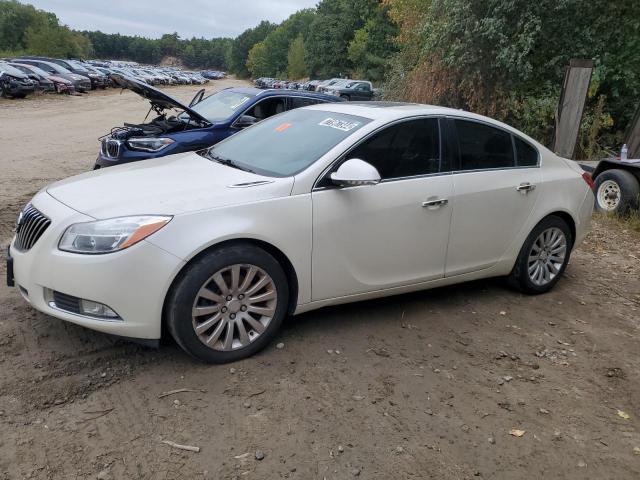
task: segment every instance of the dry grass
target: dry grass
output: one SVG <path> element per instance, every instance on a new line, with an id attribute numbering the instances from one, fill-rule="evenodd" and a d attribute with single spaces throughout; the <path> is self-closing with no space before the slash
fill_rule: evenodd
<path id="1" fill-rule="evenodd" d="M 640 235 L 640 211 L 634 211 L 627 215 L 617 215 L 595 214 L 594 217 L 601 223 L 608 226 L 622 228 L 623 230 L 627 230 L 637 235 Z"/>
<path id="2" fill-rule="evenodd" d="M 616 237 L 623 236 L 625 245 L 631 243 L 640 246 L 640 211 L 635 211 L 627 215 L 619 215 L 598 213 L 594 213 L 592 225 L 592 231 Z"/>

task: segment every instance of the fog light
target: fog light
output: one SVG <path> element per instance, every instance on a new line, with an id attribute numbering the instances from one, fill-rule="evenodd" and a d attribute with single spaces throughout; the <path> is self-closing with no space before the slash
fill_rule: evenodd
<path id="1" fill-rule="evenodd" d="M 105 305 L 100 303 L 88 300 L 82 299 L 80 302 L 80 309 L 81 313 L 92 316 L 104 318 L 115 319 L 120 318 L 112 309 Z"/>

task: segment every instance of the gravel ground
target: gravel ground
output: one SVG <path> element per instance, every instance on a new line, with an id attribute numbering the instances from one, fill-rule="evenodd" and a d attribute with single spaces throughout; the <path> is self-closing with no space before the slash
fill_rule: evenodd
<path id="1" fill-rule="evenodd" d="M 258 355 L 229 366 L 208 366 L 195 363 L 170 342 L 155 351 L 53 319 L 28 307 L 15 290 L 0 285 L 0 478 L 73 479 L 276 479 L 465 479 L 635 479 L 640 478 L 640 369 L 638 341 L 640 322 L 640 236 L 611 220 L 596 218 L 588 241 L 575 252 L 566 276 L 552 293 L 536 297 L 523 296 L 506 288 L 500 279 L 490 280 L 316 311 L 288 320 L 277 342 Z M 69 98 L 49 96 L 20 101 L 0 100 L 0 244 L 7 245 L 16 213 L 36 191 L 51 181 L 91 169 L 98 148 L 97 137 L 125 121 L 141 121 L 148 105 L 130 92 L 109 91 Z M 173 87 L 171 93 L 188 101 L 198 87 Z M 186 451 L 162 442 L 199 447 L 199 452 Z M 242 83 L 231 80 L 214 83 L 209 89 Z"/>

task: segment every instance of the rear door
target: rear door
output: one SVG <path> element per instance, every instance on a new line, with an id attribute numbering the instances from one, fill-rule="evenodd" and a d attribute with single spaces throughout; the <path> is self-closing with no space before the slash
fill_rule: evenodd
<path id="1" fill-rule="evenodd" d="M 504 255 L 524 226 L 536 203 L 539 191 L 536 187 L 542 179 L 539 164 L 539 154 L 533 146 L 507 131 L 483 122 L 459 119 L 446 119 L 447 125 L 457 151 L 454 156 L 452 219 L 445 271 L 446 277 L 484 269 L 492 266 Z"/>

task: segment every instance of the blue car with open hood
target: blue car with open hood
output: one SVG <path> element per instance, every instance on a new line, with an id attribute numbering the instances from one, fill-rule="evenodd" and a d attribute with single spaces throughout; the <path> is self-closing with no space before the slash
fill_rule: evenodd
<path id="1" fill-rule="evenodd" d="M 112 74 L 112 79 L 118 86 L 129 89 L 148 100 L 151 105 L 150 113 L 154 112 L 157 116 L 148 122 L 137 124 L 126 123 L 122 126 L 113 128 L 110 133 L 100 138 L 100 149 L 94 169 L 207 148 L 253 124 L 277 114 L 300 107 L 343 100 L 333 96 L 304 91 L 262 90 L 255 88 L 231 87 L 206 96 L 204 89 L 199 91 L 187 106 L 156 88 L 128 76 Z"/>

